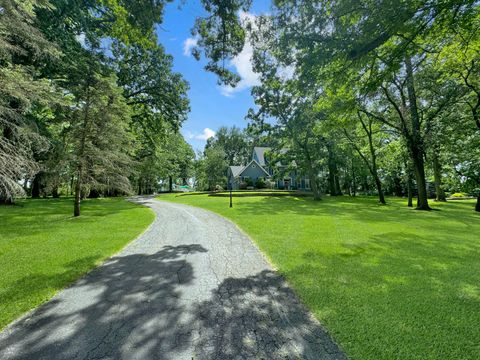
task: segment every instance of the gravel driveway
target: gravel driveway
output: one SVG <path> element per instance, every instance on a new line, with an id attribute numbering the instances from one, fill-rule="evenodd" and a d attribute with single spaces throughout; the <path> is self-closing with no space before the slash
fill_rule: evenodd
<path id="1" fill-rule="evenodd" d="M 0 335 L 0 359 L 249 359 L 346 359 L 338 347 L 300 304 L 282 278 L 275 273 L 249 238 L 230 222 L 208 211 L 183 205 L 163 202 L 149 198 L 138 197 L 131 200 L 151 207 L 156 213 L 156 219 L 149 229 L 122 251 L 60 293 L 47 303 L 5 329 Z"/>

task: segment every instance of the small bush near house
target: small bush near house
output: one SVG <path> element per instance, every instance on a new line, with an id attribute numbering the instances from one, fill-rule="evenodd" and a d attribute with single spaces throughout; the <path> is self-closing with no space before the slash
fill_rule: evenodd
<path id="1" fill-rule="evenodd" d="M 257 178 L 256 184 L 256 188 L 258 189 L 262 189 L 266 188 L 266 183 L 264 179 L 260 178 L 258 180 Z"/>

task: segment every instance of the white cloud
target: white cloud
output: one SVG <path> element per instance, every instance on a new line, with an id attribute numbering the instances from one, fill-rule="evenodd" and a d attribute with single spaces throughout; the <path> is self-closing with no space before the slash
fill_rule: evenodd
<path id="1" fill-rule="evenodd" d="M 187 38 L 183 43 L 183 54 L 186 56 L 191 56 L 191 49 L 197 46 L 198 40 L 198 38 L 194 37 L 189 37 L 191 38 Z"/>
<path id="2" fill-rule="evenodd" d="M 220 87 L 222 95 L 229 97 L 232 97 L 234 93 L 239 92 L 243 90 L 260 84 L 259 75 L 253 71 L 252 66 L 253 46 L 247 37 L 244 47 L 240 53 L 230 61 L 230 66 L 234 68 L 241 79 L 235 87 L 225 85 Z M 255 15 L 245 12 L 240 12 L 239 16 L 242 22 L 251 21 L 253 26 L 253 22 L 255 19 Z"/>
<path id="3" fill-rule="evenodd" d="M 215 131 L 209 128 L 204 128 L 202 133 L 198 134 L 195 134 L 189 131 L 185 134 L 188 139 L 202 140 L 205 141 L 212 137 L 214 137 L 216 133 Z"/>

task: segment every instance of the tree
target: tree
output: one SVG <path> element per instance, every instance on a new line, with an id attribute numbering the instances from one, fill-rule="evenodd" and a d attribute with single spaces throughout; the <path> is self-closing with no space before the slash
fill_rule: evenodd
<path id="1" fill-rule="evenodd" d="M 262 33 L 274 33 L 276 47 L 272 47 L 273 57 L 283 64 L 294 64 L 300 79 L 314 91 L 324 92 L 326 86 L 342 86 L 346 83 L 354 84 L 360 80 L 366 83 L 359 93 L 360 97 L 368 95 L 369 99 L 363 105 L 368 108 L 371 101 L 383 97 L 399 118 L 393 123 L 380 112 L 375 113 L 367 108 L 364 113 L 399 131 L 408 147 L 418 189 L 417 209 L 426 210 L 430 209 L 428 204 L 424 158 L 426 151 L 425 147 L 426 123 L 435 120 L 449 104 L 452 94 L 436 94 L 432 97 L 426 96 L 428 87 L 434 90 L 436 86 L 431 83 L 419 89 L 419 79 L 418 72 L 424 61 L 430 66 L 428 54 L 439 50 L 428 45 L 435 38 L 438 29 L 445 29 L 456 23 L 465 24 L 477 9 L 477 2 L 451 0 L 442 2 L 428 1 L 395 2 L 389 1 L 363 1 L 360 6 L 353 0 L 335 1 L 325 0 L 314 2 L 303 0 L 276 0 L 273 12 L 258 22 L 257 27 L 267 28 Z M 199 45 L 204 47 L 208 57 L 208 44 L 222 39 L 229 44 L 238 43 L 239 37 L 232 39 L 224 34 L 229 28 L 222 28 L 220 32 L 202 33 Z M 215 54 L 214 61 L 236 55 L 236 47 L 224 47 L 225 51 Z M 212 11 L 208 23 L 222 24 L 222 13 Z M 217 72 L 224 81 L 229 76 Z M 390 13 L 395 13 L 395 18 L 390 17 Z"/>
<path id="2" fill-rule="evenodd" d="M 226 176 L 228 165 L 225 159 L 225 154 L 222 148 L 214 147 L 210 148 L 206 148 L 204 152 L 204 156 L 202 170 L 203 168 L 204 173 L 199 176 L 205 178 L 206 184 L 206 188 L 209 190 L 216 190 L 217 186 L 224 188 L 226 184 L 227 180 Z"/>
<path id="3" fill-rule="evenodd" d="M 37 77 L 38 70 L 37 63 L 57 55 L 54 45 L 46 40 L 35 24 L 35 9 L 39 7 L 49 7 L 48 1 L 28 0 L 30 1 L 4 0 L 0 2 L 0 73 L 0 203 L 6 204 L 12 203 L 15 197 L 25 195 L 24 189 L 19 182 L 34 175 L 39 169 L 33 157 L 33 151 L 43 151 L 47 146 L 45 142 L 32 127 L 27 115 L 37 106 L 42 106 L 56 101 L 51 84 L 46 80 Z"/>
<path id="4" fill-rule="evenodd" d="M 131 191 L 128 179 L 128 167 L 130 163 L 129 158 L 120 150 L 128 143 L 126 131 L 128 123 L 128 108 L 122 94 L 122 90 L 116 86 L 116 78 L 104 76 L 89 67 L 83 81 L 78 81 L 78 86 L 74 94 L 76 102 L 74 109 L 69 117 L 73 147 L 73 161 L 75 169 L 74 216 L 80 216 L 80 204 L 82 192 L 86 192 L 89 186 L 98 188 L 105 187 L 127 193 Z"/>
<path id="5" fill-rule="evenodd" d="M 357 114 L 358 123 L 353 123 L 350 129 L 344 128 L 344 133 L 350 144 L 363 161 L 374 179 L 377 190 L 380 204 L 386 204 L 382 186 L 382 182 L 379 175 L 378 170 L 377 158 L 378 154 L 378 149 L 384 142 L 384 136 L 381 136 L 381 130 L 371 117 L 365 116 L 358 111 Z"/>
<path id="6" fill-rule="evenodd" d="M 157 145 L 159 139 L 154 136 L 167 133 L 171 129 L 178 130 L 185 119 L 189 110 L 189 101 L 187 96 L 188 84 L 179 73 L 172 72 L 173 58 L 165 53 L 163 47 L 156 45 L 146 48 L 139 45 L 126 45 L 116 41 L 113 47 L 113 53 L 115 57 L 115 66 L 120 86 L 124 87 L 124 96 L 127 100 L 128 105 L 132 108 L 132 127 L 136 128 L 138 133 L 146 137 L 152 147 Z"/>
<path id="7" fill-rule="evenodd" d="M 245 131 L 235 126 L 230 128 L 226 127 L 221 127 L 216 131 L 215 136 L 207 140 L 206 148 L 217 147 L 221 148 L 225 152 L 226 160 L 229 165 L 247 164 L 251 156 L 251 152 L 253 149 L 248 139 Z"/>

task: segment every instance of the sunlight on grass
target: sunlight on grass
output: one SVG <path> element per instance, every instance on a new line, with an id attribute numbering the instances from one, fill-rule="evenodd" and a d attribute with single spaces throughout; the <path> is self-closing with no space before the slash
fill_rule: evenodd
<path id="1" fill-rule="evenodd" d="M 234 221 L 253 238 L 260 248 L 292 285 L 302 299 L 352 359 L 476 359 L 480 353 L 480 295 L 480 216 L 473 211 L 474 201 L 457 201 L 444 204 L 432 203 L 433 207 L 441 211 L 421 212 L 406 208 L 405 200 L 390 198 L 387 206 L 377 205 L 375 198 L 354 197 L 327 198 L 317 203 L 308 198 L 282 197 L 250 197 L 234 198 L 234 209 L 228 208 L 228 198 L 201 196 L 178 196 L 166 195 L 159 199 L 194 205 L 214 211 Z"/>
<path id="2" fill-rule="evenodd" d="M 0 206 L 0 329 L 17 317 L 52 297 L 55 293 L 119 250 L 138 235 L 153 221 L 154 215 L 151 210 L 128 202 L 121 198 L 87 200 L 82 203 L 82 217 L 72 218 L 73 203 L 71 199 L 42 199 L 21 201 L 18 205 L 11 207 Z"/>

